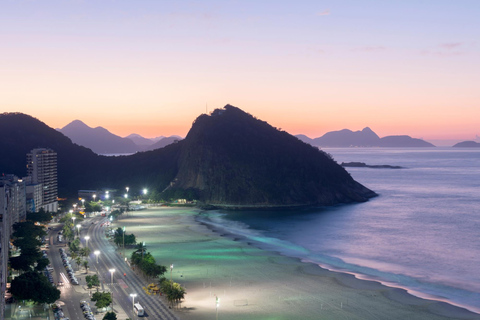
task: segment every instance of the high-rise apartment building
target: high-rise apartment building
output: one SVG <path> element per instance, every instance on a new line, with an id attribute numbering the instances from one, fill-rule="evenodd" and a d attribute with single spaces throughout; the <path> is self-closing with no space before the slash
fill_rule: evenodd
<path id="1" fill-rule="evenodd" d="M 4 313 L 4 301 L 7 279 L 7 271 L 10 237 L 13 224 L 26 219 L 26 199 L 25 182 L 11 174 L 9 174 L 0 176 L 0 298 L 0 319 Z"/>
<path id="2" fill-rule="evenodd" d="M 58 208 L 58 203 L 57 199 L 58 195 L 57 190 L 57 153 L 51 149 L 41 148 L 31 150 L 31 152 L 27 154 L 27 175 L 30 177 L 33 184 L 42 184 L 42 203 L 41 207 L 46 211 L 53 212 L 57 212 Z M 40 207 L 36 207 L 37 212 Z"/>

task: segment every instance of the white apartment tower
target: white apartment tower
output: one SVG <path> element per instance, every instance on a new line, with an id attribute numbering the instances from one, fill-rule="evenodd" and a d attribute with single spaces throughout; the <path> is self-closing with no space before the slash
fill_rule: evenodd
<path id="1" fill-rule="evenodd" d="M 57 212 L 58 208 L 58 203 L 57 199 L 58 195 L 57 190 L 57 153 L 51 149 L 41 148 L 30 150 L 30 153 L 27 154 L 27 175 L 30 177 L 33 184 L 42 184 L 42 203 L 41 207 L 46 211 L 53 212 Z"/>

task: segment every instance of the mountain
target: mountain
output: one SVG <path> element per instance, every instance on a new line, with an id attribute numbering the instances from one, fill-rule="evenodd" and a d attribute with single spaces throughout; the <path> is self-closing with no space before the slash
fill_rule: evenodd
<path id="1" fill-rule="evenodd" d="M 313 140 L 314 145 L 326 147 L 347 147 L 356 146 L 367 147 L 376 146 L 380 137 L 367 127 L 360 131 L 353 131 L 346 129 L 338 131 L 329 132 L 322 136 Z"/>
<path id="2" fill-rule="evenodd" d="M 478 148 L 480 147 L 480 143 L 478 143 L 474 141 L 462 141 L 464 142 L 460 142 L 454 145 L 453 146 L 453 147 L 458 148 Z"/>
<path id="3" fill-rule="evenodd" d="M 434 145 L 421 139 L 411 138 L 410 136 L 404 135 L 401 135 L 397 136 L 388 136 L 381 138 L 379 143 L 378 146 L 381 147 L 435 147 Z"/>
<path id="4" fill-rule="evenodd" d="M 396 147 L 434 147 L 434 145 L 421 139 L 416 139 L 405 135 L 399 136 L 389 136 L 381 138 L 373 131 L 368 127 L 367 127 L 360 131 L 352 131 L 348 129 L 344 129 L 339 131 L 335 131 L 329 132 L 320 137 L 312 139 L 304 135 L 297 135 L 296 137 L 302 141 L 318 147 Z"/>
<path id="5" fill-rule="evenodd" d="M 0 150 L 6 151 L 0 158 L 0 173 L 12 173 L 20 177 L 26 176 L 26 154 L 34 148 L 50 148 L 57 152 L 59 197 L 76 197 L 79 189 L 95 189 L 105 187 L 123 189 L 128 185 L 132 191 L 147 187 L 152 189 L 163 190 L 172 180 L 176 174 L 177 159 L 180 148 L 177 144 L 161 149 L 148 152 L 142 152 L 129 156 L 113 157 L 99 156 L 89 149 L 74 143 L 66 136 L 33 117 L 19 113 L 5 113 L 0 115 Z"/>
<path id="6" fill-rule="evenodd" d="M 221 109 L 217 109 L 210 115 L 204 114 L 198 117 L 184 140 L 178 163 L 179 170 L 172 189 L 194 190 L 203 201 L 216 207 L 241 208 L 254 207 L 313 205 L 328 205 L 364 201 L 376 194 L 354 180 L 351 176 L 327 154 L 299 140 L 286 132 L 277 130 L 264 121 L 259 120 L 235 107 L 228 105 Z"/>
<path id="7" fill-rule="evenodd" d="M 70 138 L 75 143 L 86 147 L 98 154 L 132 153 L 139 151 L 139 147 L 130 139 L 120 137 L 111 133 L 102 127 L 91 128 L 81 121 L 79 120 L 75 120 L 70 123 L 58 131 Z"/>
<path id="8" fill-rule="evenodd" d="M 278 130 L 235 107 L 227 105 L 224 109 L 217 109 L 210 115 L 202 115 L 197 118 L 185 139 L 156 150 L 137 153 L 129 156 L 110 157 L 97 155 L 91 150 L 73 143 L 69 138 L 38 120 L 25 114 L 13 113 L 0 114 L 0 150 L 6 150 L 5 156 L 0 157 L 0 173 L 12 173 L 21 177 L 26 175 L 26 155 L 31 149 L 39 147 L 51 148 L 57 152 L 59 195 L 75 198 L 79 189 L 116 188 L 122 190 L 128 185 L 132 193 L 146 187 L 154 194 L 167 190 L 160 195 L 167 198 L 193 197 L 208 205 L 219 207 L 278 207 L 308 205 L 327 205 L 365 201 L 377 194 L 357 182 L 327 154 L 301 141 L 285 132 Z"/>
<path id="9" fill-rule="evenodd" d="M 146 151 L 151 150 L 162 148 L 170 144 L 177 142 L 181 140 L 181 137 L 174 135 L 176 136 L 165 137 L 159 140 L 151 145 L 147 146 L 144 150 Z"/>
<path id="10" fill-rule="evenodd" d="M 131 134 L 129 135 L 124 138 L 132 140 L 137 146 L 149 146 L 153 144 L 154 143 L 156 143 L 150 139 L 142 137 L 141 135 L 135 134 Z"/>

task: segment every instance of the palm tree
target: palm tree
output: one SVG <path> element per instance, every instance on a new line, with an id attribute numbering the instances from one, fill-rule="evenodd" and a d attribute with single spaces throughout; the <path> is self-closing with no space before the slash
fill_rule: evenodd
<path id="1" fill-rule="evenodd" d="M 81 248 L 80 248 L 79 252 L 82 257 L 86 257 L 89 256 L 91 250 L 89 249 L 91 248 L 85 247 Z"/>
<path id="2" fill-rule="evenodd" d="M 81 262 L 82 262 L 82 258 L 80 256 L 76 256 L 75 261 L 77 265 L 78 270 L 79 270 Z"/>
<path id="3" fill-rule="evenodd" d="M 83 263 L 84 268 L 85 266 L 86 273 L 88 273 L 88 269 L 89 265 L 87 260 L 84 260 Z"/>

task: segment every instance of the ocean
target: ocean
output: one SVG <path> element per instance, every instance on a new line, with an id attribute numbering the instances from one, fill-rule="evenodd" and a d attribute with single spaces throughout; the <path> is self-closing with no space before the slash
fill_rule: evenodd
<path id="1" fill-rule="evenodd" d="M 260 212 L 228 212 L 216 211 L 203 214 L 199 219 L 231 233 L 245 238 L 254 245 L 317 264 L 331 270 L 354 274 L 359 278 L 375 280 L 387 285 L 406 289 L 416 296 L 444 301 L 480 313 L 480 150 L 445 148 L 411 149 L 361 148 L 324 149 L 338 162 L 363 162 L 369 165 L 389 165 L 405 167 L 400 169 L 346 168 L 354 179 L 376 192 L 380 195 L 365 203 L 296 211 Z"/>

